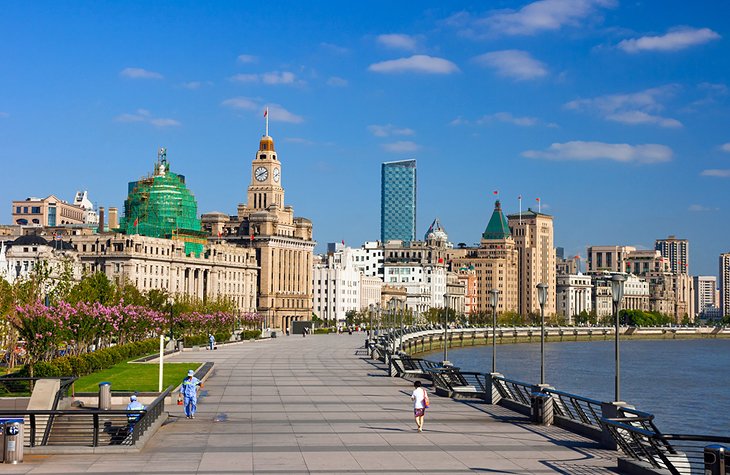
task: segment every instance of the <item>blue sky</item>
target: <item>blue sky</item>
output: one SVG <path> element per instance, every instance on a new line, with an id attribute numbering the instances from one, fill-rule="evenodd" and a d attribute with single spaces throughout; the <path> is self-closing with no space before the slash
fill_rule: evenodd
<path id="1" fill-rule="evenodd" d="M 87 189 L 96 205 L 122 207 L 128 182 L 150 172 L 159 146 L 166 146 L 173 170 L 185 175 L 202 212 L 217 210 L 235 214 L 236 204 L 245 200 L 252 161 L 263 129 L 262 108 L 270 106 L 271 130 L 283 165 L 282 182 L 297 215 L 312 218 L 317 242 L 343 241 L 354 246 L 379 236 L 379 163 L 412 157 L 418 160 L 418 235 L 438 216 L 454 242 L 476 243 L 493 209 L 493 190 L 498 190 L 506 212 L 516 211 L 520 194 L 526 209 L 540 196 L 544 211 L 554 215 L 556 241 L 569 255 L 584 254 L 586 245 L 622 244 L 653 248 L 654 239 L 673 234 L 690 240 L 690 273 L 716 275 L 718 254 L 730 251 L 730 77 L 729 24 L 730 3 L 723 1 L 544 0 L 472 2 L 4 2 L 0 19 L 0 162 L 4 171 L 0 194 L 0 222 L 10 223 L 10 200 L 52 194 L 71 200 L 76 189 Z"/>

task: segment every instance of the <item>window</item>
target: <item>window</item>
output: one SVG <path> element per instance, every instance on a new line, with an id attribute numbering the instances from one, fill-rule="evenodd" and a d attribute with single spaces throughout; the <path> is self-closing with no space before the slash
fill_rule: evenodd
<path id="1" fill-rule="evenodd" d="M 17 208 L 16 206 L 16 213 L 19 214 L 20 214 L 22 209 L 19 205 Z"/>
<path id="2" fill-rule="evenodd" d="M 40 214 L 41 212 L 41 208 L 39 207 L 31 207 L 31 213 L 34 214 Z"/>

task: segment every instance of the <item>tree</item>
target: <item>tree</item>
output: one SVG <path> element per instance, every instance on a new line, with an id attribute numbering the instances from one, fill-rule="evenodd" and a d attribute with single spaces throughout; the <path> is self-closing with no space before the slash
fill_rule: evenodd
<path id="1" fill-rule="evenodd" d="M 118 294 L 114 285 L 103 272 L 97 272 L 85 277 L 69 291 L 68 298 L 68 302 L 72 304 L 80 302 L 85 302 L 90 303 L 97 302 L 103 305 L 117 304 Z"/>

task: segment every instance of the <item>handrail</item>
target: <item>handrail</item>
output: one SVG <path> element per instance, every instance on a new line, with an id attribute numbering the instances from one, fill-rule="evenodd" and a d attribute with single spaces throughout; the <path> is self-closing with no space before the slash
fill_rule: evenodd
<path id="1" fill-rule="evenodd" d="M 113 409 L 107 410 L 95 408 L 86 409 L 44 410 L 0 410 L 0 417 L 28 417 L 30 424 L 29 431 L 31 435 L 30 442 L 31 447 L 35 447 L 36 418 L 42 416 L 59 417 L 63 416 L 82 417 L 91 417 L 93 434 L 92 446 L 95 447 L 99 445 L 100 415 L 107 419 L 117 417 L 127 423 L 130 416 L 139 415 L 137 421 L 132 424 L 127 424 L 131 432 L 128 436 L 132 445 L 136 443 L 148 428 L 152 426 L 157 419 L 164 411 L 164 402 L 173 390 L 173 385 L 164 390 L 146 409 L 140 410 Z M 40 445 L 48 445 L 50 431 L 47 438 L 45 434 Z"/>
<path id="2" fill-rule="evenodd" d="M 65 396 L 66 392 L 71 385 L 79 378 L 73 377 L 71 378 L 66 378 L 61 380 L 60 384 L 59 389 L 56 393 L 52 407 L 53 410 L 56 410 L 61 399 Z M 51 432 L 52 426 L 55 419 L 55 415 L 52 415 L 48 418 L 41 443 L 41 445 L 46 445 Z"/>

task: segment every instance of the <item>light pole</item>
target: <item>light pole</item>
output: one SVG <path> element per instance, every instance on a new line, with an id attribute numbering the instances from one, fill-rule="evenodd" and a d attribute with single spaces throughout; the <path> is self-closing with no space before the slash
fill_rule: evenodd
<path id="1" fill-rule="evenodd" d="M 400 323 L 400 329 L 399 350 L 403 352 L 403 345 L 404 325 L 403 321 L 405 309 L 405 302 L 399 302 L 400 312 L 399 311 Z"/>
<path id="2" fill-rule="evenodd" d="M 449 364 L 448 357 L 448 337 L 447 333 L 448 325 L 448 307 L 449 309 L 448 300 L 448 293 L 445 293 L 443 297 L 444 297 L 444 311 L 445 315 L 444 322 L 444 335 L 443 340 L 444 338 L 443 360 L 442 365 L 445 366 Z"/>
<path id="3" fill-rule="evenodd" d="M 536 285 L 538 292 L 538 301 L 540 306 L 541 318 L 541 328 L 540 351 L 540 385 L 545 385 L 544 353 L 545 327 L 544 312 L 544 308 L 547 298 L 547 294 L 548 284 L 540 283 Z"/>
<path id="4" fill-rule="evenodd" d="M 620 401 L 620 354 L 619 350 L 620 338 L 620 326 L 619 317 L 621 300 L 622 300 L 624 292 L 624 282 L 627 278 L 622 274 L 614 274 L 611 279 L 612 289 L 612 298 L 615 309 L 615 397 L 614 401 Z"/>
<path id="5" fill-rule="evenodd" d="M 496 373 L 496 317 L 497 307 L 499 299 L 499 293 L 500 293 L 498 289 L 492 289 L 489 291 L 490 297 L 490 304 L 492 307 L 493 320 L 492 333 L 492 373 Z"/>
<path id="6" fill-rule="evenodd" d="M 390 321 L 391 325 L 390 330 L 390 334 L 392 341 L 392 354 L 394 355 L 396 351 L 395 328 L 395 309 L 397 305 L 397 301 L 392 299 L 389 303 L 390 313 Z"/>
<path id="7" fill-rule="evenodd" d="M 373 304 L 369 304 L 369 323 L 368 334 L 368 338 L 372 338 L 373 332 L 372 318 L 373 316 L 374 306 Z"/>

